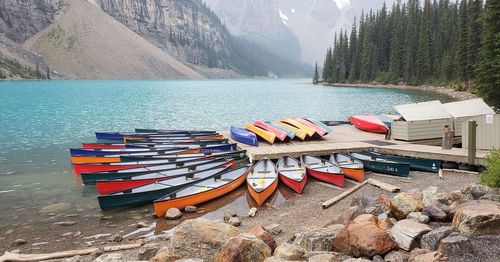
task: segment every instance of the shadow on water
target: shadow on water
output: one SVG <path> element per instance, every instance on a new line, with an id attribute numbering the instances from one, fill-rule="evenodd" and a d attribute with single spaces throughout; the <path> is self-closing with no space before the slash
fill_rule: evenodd
<path id="1" fill-rule="evenodd" d="M 176 220 L 168 220 L 164 218 L 157 218 L 156 233 L 170 229 L 186 220 L 201 217 L 214 220 L 222 220 L 225 211 L 230 210 L 235 211 L 237 214 L 245 216 L 250 208 L 254 207 L 258 207 L 256 202 L 249 194 L 246 183 L 235 190 L 226 195 L 211 201 L 198 205 L 197 211 L 194 213 L 183 213 L 182 219 Z M 292 190 L 283 184 L 279 184 L 277 189 L 270 197 L 259 209 L 264 209 L 278 206 L 294 196 L 295 194 Z"/>

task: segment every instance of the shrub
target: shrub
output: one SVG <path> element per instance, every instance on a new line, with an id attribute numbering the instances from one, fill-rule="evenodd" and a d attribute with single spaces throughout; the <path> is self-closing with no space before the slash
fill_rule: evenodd
<path id="1" fill-rule="evenodd" d="M 500 187 L 500 149 L 496 149 L 489 154 L 486 161 L 487 163 L 486 170 L 480 174 L 479 178 L 479 182 L 484 185 L 492 187 Z"/>

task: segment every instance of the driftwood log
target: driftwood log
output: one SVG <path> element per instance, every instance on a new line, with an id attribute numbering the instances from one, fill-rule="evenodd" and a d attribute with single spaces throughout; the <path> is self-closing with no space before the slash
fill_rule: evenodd
<path id="1" fill-rule="evenodd" d="M 0 257 L 0 262 L 13 261 L 37 261 L 53 259 L 58 259 L 76 256 L 79 255 L 87 255 L 93 253 L 99 249 L 95 247 L 91 248 L 76 250 L 72 250 L 59 252 L 38 254 L 21 254 L 17 253 L 7 252 Z M 128 244 L 112 246 L 108 246 L 104 247 L 104 252 L 112 252 L 116 251 L 132 249 L 141 247 L 143 243 L 134 243 L 132 244 Z"/>
<path id="2" fill-rule="evenodd" d="M 400 188 L 396 186 L 374 179 L 371 178 L 366 181 L 369 183 L 369 184 L 380 188 L 386 191 L 390 192 L 395 193 L 400 191 Z"/>

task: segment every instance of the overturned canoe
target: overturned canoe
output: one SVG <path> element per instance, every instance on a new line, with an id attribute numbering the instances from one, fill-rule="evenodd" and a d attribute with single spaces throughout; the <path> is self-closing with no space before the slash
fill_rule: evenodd
<path id="1" fill-rule="evenodd" d="M 273 144 L 274 143 L 276 139 L 276 135 L 274 133 L 267 131 L 264 129 L 256 126 L 252 124 L 247 124 L 243 127 L 246 129 L 254 133 L 258 136 L 266 141 L 271 144 Z"/>
<path id="2" fill-rule="evenodd" d="M 295 132 L 289 129 L 275 123 L 273 123 L 269 121 L 265 121 L 264 123 L 272 127 L 276 128 L 276 129 L 286 133 L 287 137 L 291 140 L 293 140 L 295 138 L 296 134 Z"/>
<path id="3" fill-rule="evenodd" d="M 211 179 L 202 181 L 175 192 L 167 195 L 154 201 L 155 216 L 160 217 L 164 216 L 168 209 L 175 207 L 175 208 L 182 209 L 188 206 L 198 205 L 220 197 L 234 190 L 243 184 L 249 171 L 249 167 L 245 166 L 234 170 L 223 173 Z"/>
<path id="4" fill-rule="evenodd" d="M 300 158 L 301 163 L 305 166 L 307 170 L 307 174 L 317 179 L 337 186 L 344 187 L 344 174 L 341 169 L 332 163 L 326 160 L 316 157 L 309 155 L 302 155 Z"/>
<path id="5" fill-rule="evenodd" d="M 230 130 L 230 134 L 231 138 L 238 142 L 254 146 L 258 146 L 258 142 L 256 134 L 247 130 L 246 129 L 233 126 L 231 126 Z"/>
<path id="6" fill-rule="evenodd" d="M 373 171 L 397 176 L 407 177 L 409 175 L 410 165 L 405 163 L 400 163 L 376 157 L 371 155 L 358 153 L 350 153 L 351 156 L 363 162 L 365 169 Z"/>
<path id="7" fill-rule="evenodd" d="M 307 178 L 306 169 L 299 161 L 292 157 L 288 156 L 283 156 L 278 160 L 277 164 L 277 168 L 279 175 L 280 180 L 285 184 L 296 192 L 296 193 L 301 194 L 307 182 Z"/>
<path id="8" fill-rule="evenodd" d="M 391 155 L 383 154 L 371 151 L 363 151 L 364 154 L 373 156 L 377 158 L 384 159 L 396 162 L 409 164 L 411 169 L 420 171 L 437 173 L 441 167 L 442 160 L 427 159 L 408 157 Z"/>
<path id="9" fill-rule="evenodd" d="M 269 132 L 273 133 L 276 137 L 278 139 L 282 142 L 284 142 L 288 137 L 287 133 L 262 121 L 256 121 L 252 124 L 255 126 Z"/>
<path id="10" fill-rule="evenodd" d="M 364 181 L 365 176 L 364 167 L 363 163 L 359 160 L 352 157 L 350 155 L 338 153 L 333 153 L 335 154 L 330 155 L 330 162 L 331 162 L 341 168 L 346 178 L 349 178 L 360 182 Z"/>
<path id="11" fill-rule="evenodd" d="M 325 136 L 328 132 L 324 129 L 302 118 L 296 118 L 293 120 L 295 120 L 300 123 L 315 130 L 316 134 L 317 134 L 320 136 Z"/>
<path id="12" fill-rule="evenodd" d="M 280 121 L 279 121 L 275 123 L 283 128 L 293 131 L 295 134 L 294 138 L 295 137 L 298 138 L 301 140 L 305 140 L 307 137 L 308 136 L 306 132 L 303 130 L 297 127 L 286 122 Z"/>
<path id="13" fill-rule="evenodd" d="M 255 164 L 252 168 L 250 172 L 247 176 L 247 185 L 249 193 L 256 202 L 259 207 L 273 194 L 277 187 L 278 183 L 278 175 L 276 167 L 272 161 L 266 157 Z"/>
<path id="14" fill-rule="evenodd" d="M 359 129 L 367 132 L 378 133 L 387 133 L 389 129 L 388 128 L 380 119 L 374 116 L 364 115 L 358 115 L 356 116 L 350 116 L 349 118 L 355 127 Z"/>
<path id="15" fill-rule="evenodd" d="M 279 123 L 285 123 L 296 128 L 297 129 L 301 130 L 306 133 L 308 137 L 313 137 L 318 135 L 315 129 L 312 128 L 299 122 L 294 119 L 288 118 L 283 119 L 279 120 Z"/>
<path id="16" fill-rule="evenodd" d="M 322 128 L 328 132 L 326 133 L 330 133 L 333 132 L 333 129 L 327 125 L 322 122 L 317 120 L 313 118 L 307 117 L 302 118 L 308 121 L 321 128 Z"/>

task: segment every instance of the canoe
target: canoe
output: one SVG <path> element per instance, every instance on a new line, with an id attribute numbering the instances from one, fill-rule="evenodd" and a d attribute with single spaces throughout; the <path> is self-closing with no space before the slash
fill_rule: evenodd
<path id="1" fill-rule="evenodd" d="M 180 146 L 185 145 L 187 146 L 192 145 L 197 145 L 204 146 L 202 145 L 223 144 L 227 144 L 229 139 L 218 139 L 216 140 L 208 140 L 194 141 L 196 140 L 186 141 L 161 143 L 157 143 L 144 141 L 145 142 L 139 141 L 130 141 L 131 143 L 82 143 L 82 149 L 113 149 L 134 148 L 145 148 L 149 147 L 154 148 L 170 147 L 174 145 Z"/>
<path id="2" fill-rule="evenodd" d="M 70 149 L 70 156 L 101 156 L 112 155 L 133 154 L 150 153 L 151 155 L 160 154 L 168 154 L 173 151 L 175 152 L 179 152 L 190 148 L 186 147 L 174 147 L 172 148 L 161 149 L 139 148 L 134 148 L 112 149 L 95 149 L 73 148 Z"/>
<path id="3" fill-rule="evenodd" d="M 363 163 L 359 160 L 352 157 L 350 155 L 338 153 L 331 154 L 329 161 L 341 168 L 346 178 L 349 178 L 360 182 L 364 181 L 365 176 L 364 167 Z"/>
<path id="4" fill-rule="evenodd" d="M 287 122 L 278 121 L 276 124 L 282 127 L 292 131 L 295 133 L 295 137 L 299 138 L 301 140 L 305 140 L 307 137 L 307 133 L 303 130 L 287 123 Z"/>
<path id="5" fill-rule="evenodd" d="M 193 176 L 184 176 L 156 182 L 123 191 L 105 195 L 98 196 L 99 205 L 103 211 L 127 206 L 134 206 L 152 203 L 153 201 L 166 195 L 191 185 L 204 180 L 212 178 L 225 171 L 229 171 L 230 167 L 216 167 L 196 174 Z"/>
<path id="6" fill-rule="evenodd" d="M 230 130 L 230 134 L 231 138 L 238 142 L 254 146 L 258 146 L 258 142 L 256 134 L 249 131 L 243 128 L 236 127 L 231 125 Z"/>
<path id="7" fill-rule="evenodd" d="M 287 133 L 266 123 L 262 121 L 256 121 L 252 124 L 255 126 L 269 132 L 273 133 L 276 137 L 278 139 L 282 142 L 286 141 L 288 138 L 288 137 Z"/>
<path id="8" fill-rule="evenodd" d="M 120 154 L 100 156 L 72 156 L 71 159 L 73 164 L 77 163 L 108 163 L 121 162 L 121 157 L 151 157 L 151 158 L 155 157 L 162 158 L 160 157 L 170 158 L 167 156 L 172 156 L 177 155 L 181 155 L 195 153 L 209 153 L 228 152 L 236 150 L 236 144 L 228 144 L 224 145 L 210 147 L 198 148 L 178 150 L 166 151 L 161 154 L 157 152 L 132 153 L 128 154 Z"/>
<path id="9" fill-rule="evenodd" d="M 180 190 L 165 196 L 154 201 L 154 205 L 155 215 L 158 217 L 163 217 L 168 209 L 175 207 L 175 208 L 182 209 L 189 205 L 193 206 L 201 204 L 225 195 L 234 190 L 243 184 L 250 169 L 246 166 L 221 174 L 213 179 L 206 180 L 199 182 Z"/>
<path id="10" fill-rule="evenodd" d="M 388 127 L 378 118 L 374 116 L 363 115 L 360 115 L 356 116 L 350 116 L 349 118 L 355 127 L 363 131 L 375 133 L 387 133 L 388 131 Z"/>
<path id="11" fill-rule="evenodd" d="M 79 174 L 86 173 L 122 170 L 126 169 L 168 164 L 175 164 L 179 166 L 185 165 L 187 163 L 202 160 L 212 160 L 218 157 L 227 159 L 234 158 L 241 158 L 245 156 L 245 151 L 228 151 L 230 152 L 214 153 L 187 154 L 176 156 L 171 156 L 171 158 L 154 159 L 141 157 L 119 157 L 122 162 L 110 163 L 93 163 L 73 164 L 74 173 Z"/>
<path id="12" fill-rule="evenodd" d="M 289 125 L 293 126 L 298 129 L 303 130 L 309 137 L 313 137 L 318 134 L 317 133 L 315 130 L 315 129 L 309 127 L 293 119 L 289 118 L 287 118 L 279 120 L 279 122 L 286 123 Z"/>
<path id="13" fill-rule="evenodd" d="M 102 195 L 126 190 L 132 188 L 148 184 L 155 182 L 169 179 L 181 176 L 191 175 L 201 171 L 209 169 L 215 167 L 234 167 L 235 160 L 229 160 L 220 159 L 196 166 L 192 169 L 188 169 L 186 173 L 170 175 L 169 174 L 168 170 L 164 170 L 156 172 L 145 173 L 143 174 L 135 175 L 129 178 L 108 180 L 97 180 L 96 183 L 97 192 Z M 246 158 L 245 161 L 249 161 Z"/>
<path id="14" fill-rule="evenodd" d="M 217 135 L 217 133 L 199 133 L 189 132 L 167 133 L 155 133 L 157 132 L 149 133 L 131 133 L 111 132 L 95 132 L 96 139 L 101 140 L 122 140 L 126 137 L 156 137 L 160 138 L 162 137 L 167 138 L 172 137 L 170 138 L 189 137 L 201 137 Z"/>
<path id="15" fill-rule="evenodd" d="M 299 161 L 292 157 L 287 156 L 283 156 L 278 160 L 277 164 L 277 168 L 280 180 L 286 185 L 295 191 L 296 193 L 301 194 L 307 182 L 307 178 L 306 169 Z"/>
<path id="16" fill-rule="evenodd" d="M 255 164 L 252 168 L 248 175 L 246 180 L 249 193 L 256 202 L 258 206 L 261 206 L 273 193 L 276 189 L 278 184 L 278 176 L 277 172 L 276 167 L 272 161 L 266 157 Z"/>
<path id="17" fill-rule="evenodd" d="M 300 118 L 293 119 L 300 123 L 315 130 L 316 134 L 317 134 L 322 137 L 323 135 L 324 137 L 327 133 L 328 132 L 324 129 L 304 119 Z"/>
<path id="18" fill-rule="evenodd" d="M 280 125 L 273 123 L 269 121 L 265 121 L 264 123 L 268 125 L 286 133 L 287 137 L 291 140 L 293 140 L 295 138 L 296 134 L 295 132 Z"/>
<path id="19" fill-rule="evenodd" d="M 210 168 L 221 165 L 221 163 L 228 160 L 221 159 L 217 159 L 215 160 L 200 160 L 187 163 L 181 166 L 174 165 L 162 165 L 159 170 L 154 170 L 148 171 L 143 168 L 128 169 L 115 171 L 86 173 L 81 173 L 81 177 L 84 184 L 96 184 L 97 181 L 113 180 L 118 179 L 131 179 L 134 177 L 145 175 L 154 174 L 154 176 L 144 176 L 137 179 L 157 177 L 161 176 L 166 177 L 175 177 L 175 176 L 187 173 Z"/>
<path id="20" fill-rule="evenodd" d="M 213 152 L 198 152 L 182 154 L 172 155 L 167 155 L 145 156 L 122 156 L 120 157 L 121 161 L 133 161 L 154 160 L 166 160 L 175 161 L 186 158 L 203 158 L 213 156 L 218 156 L 223 155 L 225 156 L 229 154 L 246 154 L 246 150 L 233 150 L 235 151 Z"/>
<path id="21" fill-rule="evenodd" d="M 180 133 L 195 133 L 214 134 L 218 132 L 211 130 L 178 130 L 158 129 L 149 129 L 139 128 L 135 128 L 135 132 L 138 133 L 167 133 L 171 134 Z"/>
<path id="22" fill-rule="evenodd" d="M 382 121 L 388 128 L 391 128 L 392 124 L 393 121 L 395 121 L 391 118 L 385 115 L 375 115 L 375 117 Z"/>
<path id="23" fill-rule="evenodd" d="M 199 141 L 210 140 L 221 139 L 225 138 L 221 135 L 209 135 L 211 136 L 185 137 L 171 137 L 151 136 L 147 137 L 139 136 L 124 136 L 123 140 L 125 143 L 129 143 L 135 141 L 145 141 L 159 143 L 177 142 L 180 141 Z"/>
<path id="24" fill-rule="evenodd" d="M 344 187 L 344 174 L 341 169 L 332 163 L 326 160 L 316 157 L 309 155 L 302 155 L 300 158 L 301 163 L 305 166 L 307 170 L 307 174 L 317 179 L 337 186 Z"/>
<path id="25" fill-rule="evenodd" d="M 252 124 L 247 124 L 243 127 L 246 129 L 254 133 L 269 143 L 272 144 L 274 143 L 276 139 L 276 135 L 273 133 L 265 130 Z"/>
<path id="26" fill-rule="evenodd" d="M 437 173 L 441 167 L 442 160 L 425 159 L 409 157 L 389 155 L 379 153 L 371 151 L 364 151 L 363 153 L 367 155 L 375 156 L 375 157 L 392 161 L 401 163 L 405 163 L 410 165 L 410 169 L 420 171 Z"/>
<path id="27" fill-rule="evenodd" d="M 375 157 L 370 155 L 358 153 L 350 153 L 351 156 L 363 162 L 365 169 L 377 172 L 398 176 L 405 177 L 409 176 L 410 165 L 405 163 L 400 163 L 380 158 Z"/>
<path id="28" fill-rule="evenodd" d="M 302 118 L 308 121 L 321 128 L 322 128 L 328 132 L 326 133 L 330 133 L 333 132 L 333 129 L 327 125 L 322 122 L 317 120 L 313 118 L 307 117 Z"/>

